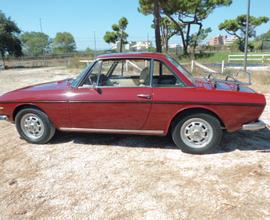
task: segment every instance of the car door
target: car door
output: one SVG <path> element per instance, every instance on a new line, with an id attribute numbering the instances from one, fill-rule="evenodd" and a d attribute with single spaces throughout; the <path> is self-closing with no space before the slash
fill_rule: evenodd
<path id="1" fill-rule="evenodd" d="M 152 89 L 150 86 L 150 60 L 139 59 L 135 60 L 122 59 L 120 60 L 101 60 L 96 63 L 83 83 L 77 88 L 73 88 L 72 95 L 69 101 L 69 107 L 73 128 L 94 129 L 114 129 L 137 130 L 142 129 L 147 119 L 151 107 L 152 93 Z"/>
<path id="2" fill-rule="evenodd" d="M 171 120 L 174 115 L 179 111 L 185 107 L 185 102 L 188 102 L 190 93 L 183 82 L 171 68 L 163 62 L 158 60 L 154 60 L 153 63 L 152 85 L 153 89 L 152 106 L 150 114 L 147 122 L 144 129 L 151 130 L 164 130 L 168 127 Z"/>

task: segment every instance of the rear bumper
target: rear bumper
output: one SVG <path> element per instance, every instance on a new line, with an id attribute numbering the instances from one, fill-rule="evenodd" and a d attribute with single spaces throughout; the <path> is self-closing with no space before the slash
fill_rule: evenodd
<path id="1" fill-rule="evenodd" d="M 262 121 L 256 121 L 258 122 L 253 122 L 248 124 L 244 124 L 242 127 L 242 130 L 251 131 L 255 131 L 260 130 L 266 128 L 266 124 Z"/>
<path id="2" fill-rule="evenodd" d="M 0 122 L 2 120 L 6 120 L 4 121 L 8 120 L 8 117 L 5 115 L 0 115 Z"/>

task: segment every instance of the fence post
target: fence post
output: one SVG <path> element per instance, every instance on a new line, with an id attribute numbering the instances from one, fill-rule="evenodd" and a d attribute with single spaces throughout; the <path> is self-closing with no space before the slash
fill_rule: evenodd
<path id="1" fill-rule="evenodd" d="M 128 64 L 127 59 L 125 63 L 126 71 L 127 73 L 128 71 Z"/>
<path id="2" fill-rule="evenodd" d="M 194 70 L 194 60 L 192 60 L 191 63 L 191 72 L 195 71 Z"/>
<path id="3" fill-rule="evenodd" d="M 221 71 L 221 73 L 225 73 L 224 72 L 225 63 L 224 60 L 222 60 Z"/>

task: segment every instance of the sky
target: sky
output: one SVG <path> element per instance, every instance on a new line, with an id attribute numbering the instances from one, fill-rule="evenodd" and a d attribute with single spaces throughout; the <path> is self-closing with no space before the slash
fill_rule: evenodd
<path id="1" fill-rule="evenodd" d="M 129 22 L 127 30 L 129 36 L 128 41 L 140 41 L 148 39 L 154 41 L 154 32 L 151 26 L 153 18 L 151 15 L 145 16 L 138 12 L 138 0 L 61 0 L 0 0 L 0 9 L 9 17 L 14 20 L 22 31 L 40 31 L 40 19 L 42 26 L 42 30 L 52 38 L 56 35 L 57 32 L 62 32 L 66 31 L 72 33 L 75 39 L 78 50 L 82 50 L 88 47 L 94 48 L 94 34 L 95 32 L 97 49 L 108 49 L 109 45 L 104 42 L 103 37 L 105 32 L 111 30 L 111 24 L 116 23 L 122 15 L 127 18 Z M 247 4 L 247 0 L 233 0 L 233 4 L 229 7 L 224 7 L 216 9 L 204 22 L 204 27 L 211 27 L 212 31 L 207 38 L 226 33 L 218 31 L 218 25 L 226 19 L 231 19 L 241 14 L 246 13 Z M 270 16 L 269 10 L 270 8 L 270 0 L 251 0 L 251 15 L 256 16 Z M 257 35 L 270 30 L 270 22 L 261 26 L 257 30 Z M 181 43 L 179 37 L 174 37 L 169 43 Z"/>

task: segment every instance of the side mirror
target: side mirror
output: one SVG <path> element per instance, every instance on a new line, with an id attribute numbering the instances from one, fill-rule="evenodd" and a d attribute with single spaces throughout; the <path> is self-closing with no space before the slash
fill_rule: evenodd
<path id="1" fill-rule="evenodd" d="M 93 88 L 97 93 L 102 94 L 102 89 L 98 87 L 98 86 L 96 82 L 93 82 L 92 86 L 92 90 Z"/>

